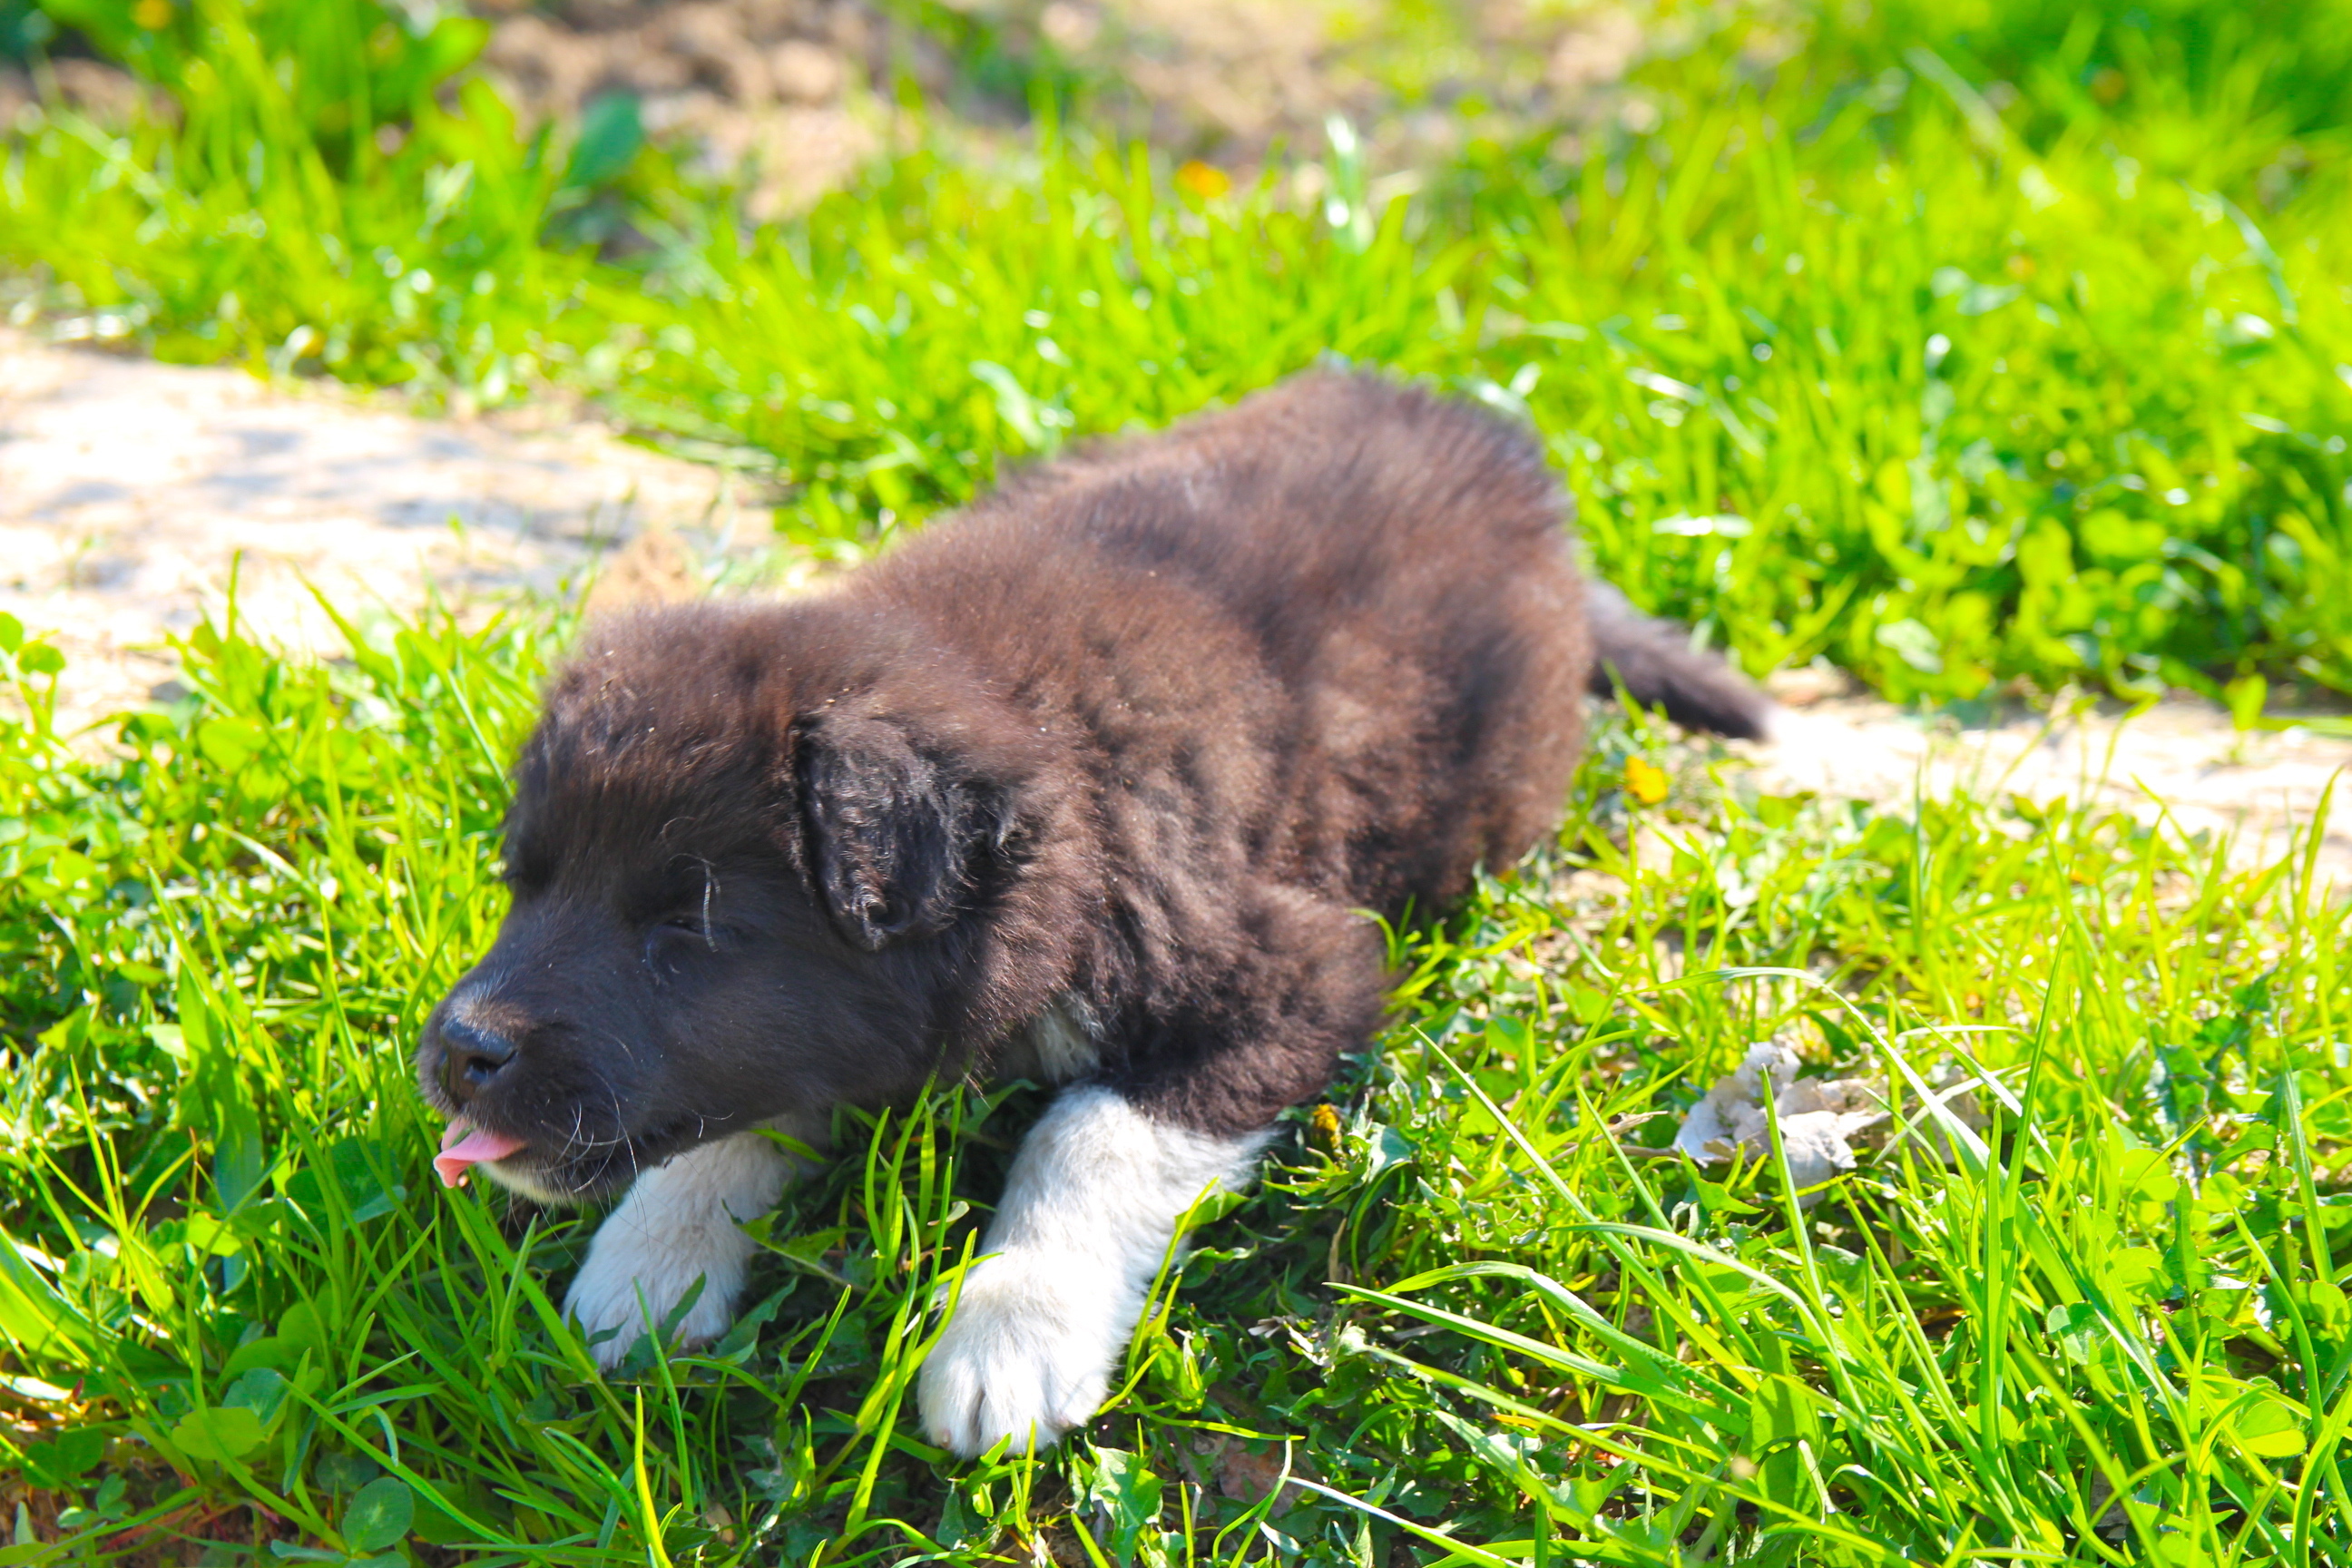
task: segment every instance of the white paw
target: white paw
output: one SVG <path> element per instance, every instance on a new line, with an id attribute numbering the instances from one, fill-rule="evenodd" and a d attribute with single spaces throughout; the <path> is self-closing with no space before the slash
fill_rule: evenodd
<path id="1" fill-rule="evenodd" d="M 661 1324 L 700 1279 L 703 1290 L 678 1326 L 677 1333 L 688 1344 L 718 1339 L 728 1329 L 755 1244 L 722 1215 L 717 1223 L 693 1224 L 657 1233 L 642 1226 L 624 1208 L 601 1226 L 566 1296 L 565 1311 L 590 1340 L 608 1330 L 619 1331 L 591 1348 L 599 1367 L 609 1372 L 620 1364 L 640 1336 Z"/>
<path id="2" fill-rule="evenodd" d="M 976 1457 L 1009 1436 L 1013 1453 L 1029 1453 L 1047 1447 L 1098 1410 L 1142 1304 L 1121 1281 L 1108 1278 L 1102 1261 L 1065 1250 L 1014 1249 L 984 1258 L 966 1274 L 953 1316 L 922 1367 L 919 1401 L 925 1430 L 933 1441 L 965 1458 Z"/>

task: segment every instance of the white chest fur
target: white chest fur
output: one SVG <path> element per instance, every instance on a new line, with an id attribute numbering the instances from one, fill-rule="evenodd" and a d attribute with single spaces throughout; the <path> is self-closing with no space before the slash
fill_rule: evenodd
<path id="1" fill-rule="evenodd" d="M 990 1076 L 997 1079 L 1024 1079 L 1047 1085 L 1068 1082 L 1093 1071 L 1100 1060 L 1099 1025 L 1086 1004 L 1076 996 L 1064 994 L 1007 1043 L 992 1062 Z"/>

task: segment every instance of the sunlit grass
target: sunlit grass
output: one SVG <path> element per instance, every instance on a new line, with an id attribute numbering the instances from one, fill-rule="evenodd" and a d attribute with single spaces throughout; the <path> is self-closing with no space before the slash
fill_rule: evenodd
<path id="1" fill-rule="evenodd" d="M 407 1050 L 425 1009 L 490 933 L 499 758 L 527 720 L 547 631 L 518 623 L 478 636 L 411 628 L 332 666 L 285 666 L 236 637 L 191 644 L 189 702 L 130 722 L 121 761 L 93 763 L 14 725 L 4 766 L 7 1064 L 0 1317 L 37 1537 L 127 1545 L 144 1529 L 339 1550 L 404 1509 L 406 1538 L 523 1562 L 782 1561 L 1011 1554 L 1077 1542 L 1151 1561 L 1417 1560 L 1671 1562 L 1691 1551 L 1874 1563 L 2028 1551 L 2072 1561 L 2339 1560 L 2348 1315 L 2336 1275 L 2347 1210 L 2331 1176 L 2351 1144 L 2335 951 L 2343 920 L 2291 861 L 2254 876 L 2120 816 L 1990 804 L 1928 805 L 1917 820 L 1750 793 L 1736 767 L 1622 723 L 1603 729 L 1559 847 L 1395 945 L 1402 1005 L 1380 1047 L 1279 1143 L 1263 1192 L 1207 1226 L 1139 1340 L 1129 1387 L 1081 1440 L 1041 1462 L 945 1466 L 903 1413 L 934 1283 L 963 1258 L 1034 1096 L 953 1088 L 842 1131 L 848 1157 L 792 1194 L 740 1329 L 718 1348 L 599 1377 L 554 1309 L 585 1227 L 428 1180 L 435 1130 L 408 1084 Z M 1882 1079 L 1912 1130 L 1801 1209 L 1769 1157 L 1704 1170 L 1662 1153 L 1679 1110 L 1759 1039 L 1778 1037 L 1837 1072 Z M 1918 1087 L 1959 1076 L 1989 1115 L 1979 1136 L 1924 1111 Z M 1675 781 L 1656 805 L 1619 789 L 1634 755 Z"/>
<path id="2" fill-rule="evenodd" d="M 2289 27 L 2330 26 L 2317 5 L 2257 32 L 2194 9 L 2073 29 L 2024 61 L 2036 24 L 1995 7 L 1945 32 L 1900 6 L 1861 33 L 1801 14 L 1762 32 L 1735 11 L 1635 78 L 1652 131 L 1607 125 L 1523 145 L 1470 138 L 1418 196 L 1384 203 L 1345 133 L 1312 172 L 1325 195 L 1302 205 L 1284 170 L 1221 197 L 1179 190 L 1147 153 L 1049 129 L 1011 166 L 969 167 L 943 151 L 904 155 L 799 220 L 757 228 L 624 125 L 524 134 L 482 82 L 383 107 L 405 131 L 394 152 L 320 127 L 309 59 L 212 10 L 173 79 L 184 118 L 116 134 L 59 112 L 15 138 L 0 173 L 0 253 L 74 330 L 147 342 L 160 353 L 410 387 L 427 399 L 492 405 L 553 384 L 769 488 L 793 538 L 852 551 L 974 492 L 1001 462 L 1234 397 L 1332 353 L 1433 379 L 1535 418 L 1577 493 L 1597 564 L 1760 670 L 1827 654 L 1896 697 L 1972 698 L 1994 682 L 2223 691 L 2251 719 L 2271 690 L 2352 691 L 2346 536 L 2352 471 L 2352 142 Z M 639 259 L 601 262 L 583 239 L 630 226 Z M 1778 67 L 1755 60 L 1794 28 L 1821 36 Z M 1952 62 L 2018 67 L 2014 82 L 1971 81 Z"/>
<path id="3" fill-rule="evenodd" d="M 554 1309 L 587 1226 L 427 1180 L 436 1129 L 408 1081 L 423 1013 L 490 936 L 501 775 L 565 626 L 531 614 L 467 635 L 440 623 L 370 627 L 339 662 L 288 662 L 233 632 L 191 639 L 182 704 L 124 720 L 110 748 L 48 732 L 53 652 L 0 620 L 16 703 L 0 728 L 0 1560 L 844 1563 L 2352 1562 L 2341 1446 L 2352 1415 L 2343 913 L 2298 857 L 2248 872 L 2212 844 L 2066 804 L 1933 800 L 1897 813 L 1759 794 L 1736 763 L 1634 721 L 1602 726 L 1557 846 L 1391 941 L 1401 997 L 1391 1027 L 1279 1142 L 1261 1190 L 1202 1226 L 1100 1421 L 1044 1461 L 949 1466 L 904 1413 L 936 1285 L 965 1258 L 1037 1094 L 954 1086 L 838 1129 L 845 1157 L 789 1196 L 734 1334 L 604 1380 Z M 1172 192 L 1149 160 L 1051 136 L 1013 170 L 910 154 L 794 224 L 751 232 L 653 150 L 522 138 L 493 96 L 385 69 L 358 121 L 286 54 L 367 8 L 173 11 L 180 121 L 118 134 L 54 113 L 5 145 L 0 252 L 52 328 L 484 405 L 555 385 L 772 488 L 790 545 L 853 558 L 984 484 L 999 462 L 1231 397 L 1330 352 L 1430 379 L 1533 419 L 1577 493 L 1596 563 L 1761 668 L 1827 653 L 1892 693 L 1951 700 L 1999 681 L 2225 688 L 2250 719 L 2272 687 L 2352 683 L 2345 557 L 2352 318 L 2337 58 L 2195 9 L 2063 30 L 1994 6 L 1823 29 L 1784 67 L 1758 68 L 1742 22 L 1643 70 L 1657 130 L 1590 132 L 1582 149 L 1473 144 L 1410 203 L 1371 204 L 1369 170 L 1331 153 L 1323 203 Z M 1666 1151 L 1680 1113 L 1762 1039 L 1892 1095 L 1874 1152 L 1817 1195 L 1790 1193 L 1779 1152 L 1700 1168 Z M 626 267 L 584 245 L 625 219 L 656 243 Z"/>

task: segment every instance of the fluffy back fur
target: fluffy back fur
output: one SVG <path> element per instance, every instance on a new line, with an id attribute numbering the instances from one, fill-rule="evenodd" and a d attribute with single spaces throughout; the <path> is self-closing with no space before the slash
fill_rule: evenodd
<path id="1" fill-rule="evenodd" d="M 1475 866 L 1511 863 L 1554 826 L 1579 750 L 1584 692 L 1598 678 L 1561 491 L 1527 433 L 1476 408 L 1367 377 L 1311 374 L 1159 436 L 1106 446 L 1036 468 L 815 597 L 646 610 L 592 626 L 520 760 L 507 851 L 515 905 L 496 947 L 436 1015 L 419 1063 L 427 1095 L 530 1144 L 508 1164 L 550 1192 L 594 1193 L 697 1141 L 776 1116 L 906 1094 L 934 1070 L 973 1070 L 1051 1008 L 1084 1020 L 1100 1077 L 1144 1110 L 1213 1134 L 1240 1134 L 1327 1082 L 1335 1057 L 1377 1026 L 1383 982 L 1372 930 L 1356 911 L 1433 910 L 1465 889 Z M 1633 692 L 1731 732 L 1760 724 L 1764 705 L 1734 678 L 1609 608 L 1610 654 Z M 474 1054 L 443 1022 L 493 1035 L 513 1049 Z"/>

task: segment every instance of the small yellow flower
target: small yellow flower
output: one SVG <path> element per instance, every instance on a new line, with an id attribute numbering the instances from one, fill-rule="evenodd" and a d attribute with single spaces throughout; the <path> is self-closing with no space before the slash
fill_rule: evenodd
<path id="1" fill-rule="evenodd" d="M 1328 1103 L 1318 1103 L 1310 1112 L 1309 1126 L 1313 1141 L 1328 1148 L 1337 1149 L 1341 1127 L 1340 1118 L 1335 1109 Z"/>
<path id="2" fill-rule="evenodd" d="M 1669 777 L 1664 771 L 1643 758 L 1628 757 L 1623 773 L 1623 786 L 1626 794 L 1643 805 L 1656 805 L 1666 797 L 1669 787 Z"/>
<path id="3" fill-rule="evenodd" d="M 1181 189 L 1203 201 L 1224 195 L 1231 187 L 1231 177 L 1223 171 L 1198 160 L 1185 162 L 1176 172 L 1175 181 Z"/>
<path id="4" fill-rule="evenodd" d="M 138 0 L 131 12 L 132 18 L 137 25 L 148 30 L 159 30 L 170 25 L 174 16 L 174 8 L 170 0 Z"/>

